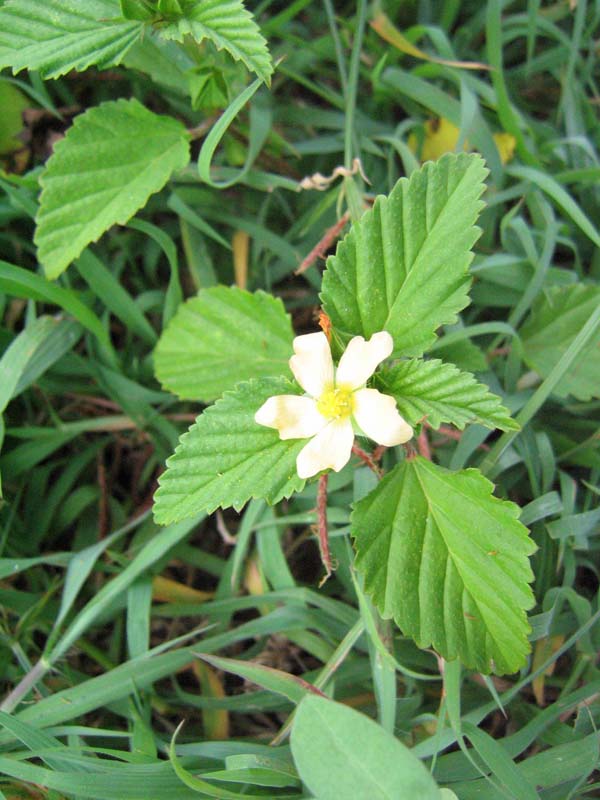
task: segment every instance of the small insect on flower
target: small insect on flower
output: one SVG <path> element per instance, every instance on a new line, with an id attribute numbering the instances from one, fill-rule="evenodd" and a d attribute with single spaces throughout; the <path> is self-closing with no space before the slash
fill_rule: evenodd
<path id="1" fill-rule="evenodd" d="M 305 391 L 306 395 L 280 395 L 269 398 L 254 415 L 258 424 L 277 429 L 281 439 L 311 438 L 298 455 L 296 465 L 300 478 L 309 478 L 326 469 L 341 470 L 350 459 L 355 433 L 365 435 L 381 445 L 392 446 L 407 442 L 413 435 L 413 428 L 399 415 L 394 398 L 364 386 L 379 364 L 391 355 L 394 341 L 389 333 L 383 331 L 373 334 L 367 342 L 362 336 L 355 337 L 350 341 L 335 370 L 327 336 L 321 332 L 296 337 L 293 342 L 294 354 L 289 363 L 296 380 Z"/>

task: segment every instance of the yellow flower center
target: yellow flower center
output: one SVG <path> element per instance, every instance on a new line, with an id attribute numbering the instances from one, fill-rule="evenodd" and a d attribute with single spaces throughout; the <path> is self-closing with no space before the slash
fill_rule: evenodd
<path id="1" fill-rule="evenodd" d="M 329 419 L 344 419 L 352 415 L 354 408 L 353 390 L 347 387 L 339 386 L 339 387 L 327 389 L 317 400 L 317 408 L 321 415 Z"/>

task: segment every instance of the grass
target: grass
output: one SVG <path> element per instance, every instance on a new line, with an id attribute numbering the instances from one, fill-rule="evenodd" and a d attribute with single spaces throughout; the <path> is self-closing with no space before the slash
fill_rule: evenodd
<path id="1" fill-rule="evenodd" d="M 295 703 L 268 683 L 224 671 L 196 656 L 212 654 L 269 666 L 302 678 L 373 717 L 407 744 L 461 800 L 479 797 L 556 800 L 599 796 L 598 552 L 600 475 L 599 401 L 557 394 L 561 379 L 598 333 L 600 309 L 595 308 L 543 381 L 525 364 L 521 332 L 537 299 L 551 287 L 600 282 L 598 70 L 598 4 L 587 2 L 385 3 L 385 14 L 430 61 L 398 50 L 374 31 L 369 3 L 263 2 L 252 5 L 278 65 L 271 90 L 258 89 L 255 116 L 231 113 L 205 138 L 206 113 L 191 112 L 180 96 L 133 70 L 90 71 L 44 82 L 34 72 L 14 82 L 45 113 L 27 124 L 27 152 L 6 157 L 0 184 L 0 373 L 2 506 L 0 510 L 0 678 L 5 699 L 0 717 L 0 798 L 178 798 L 199 796 L 185 776 L 225 770 L 227 758 L 289 757 L 289 717 Z M 354 576 L 347 538 L 353 473 L 330 476 L 329 516 L 336 575 L 319 589 L 321 570 L 314 534 L 316 486 L 274 510 L 255 500 L 239 515 L 230 511 L 159 529 L 149 515 L 157 476 L 199 407 L 163 391 L 153 376 L 152 347 L 182 298 L 217 282 L 266 289 L 282 297 L 299 333 L 314 329 L 323 259 L 317 258 L 299 277 L 293 273 L 347 209 L 355 218 L 366 203 L 419 165 L 409 141 L 430 117 L 445 117 L 485 157 L 491 172 L 475 262 L 472 304 L 440 341 L 436 354 L 474 372 L 503 396 L 523 430 L 497 435 L 474 425 L 462 435 L 431 435 L 430 449 L 437 462 L 456 469 L 479 464 L 501 495 L 519 502 L 536 543 L 531 660 L 519 676 L 483 678 L 439 662 L 388 624 L 379 625 Z M 38 173 L 55 133 L 64 131 L 72 113 L 118 95 L 137 98 L 157 110 L 177 116 L 200 133 L 193 146 L 205 183 L 194 165 L 176 176 L 127 227 L 113 228 L 56 282 L 48 283 L 38 271 L 32 241 Z M 293 783 L 223 782 L 223 773 L 212 780 L 214 796 L 309 797 Z M 301 178 L 352 166 L 358 157 L 369 184 L 356 173 L 333 181 L 324 191 L 293 191 Z M 45 315 L 35 349 L 15 351 L 15 337 L 37 316 Z M 514 136 L 515 156 L 503 165 L 492 138 L 499 131 Z M 180 720 L 186 721 L 176 740 L 179 778 L 167 755 Z M 448 61 L 485 63 L 490 69 L 450 67 Z M 382 656 L 392 641 L 393 661 Z M 238 179 L 229 189 L 214 184 Z"/>

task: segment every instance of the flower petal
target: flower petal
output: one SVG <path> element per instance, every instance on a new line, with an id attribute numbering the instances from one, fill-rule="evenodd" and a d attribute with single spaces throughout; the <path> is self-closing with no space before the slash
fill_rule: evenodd
<path id="1" fill-rule="evenodd" d="M 363 432 L 370 438 L 379 444 L 387 446 L 394 446 L 408 441 L 413 435 L 413 429 L 401 416 L 398 411 L 393 397 L 381 393 L 374 389 L 362 389 L 354 393 L 354 418 Z"/>
<path id="2" fill-rule="evenodd" d="M 323 331 L 296 337 L 293 344 L 295 354 L 289 361 L 290 367 L 298 383 L 311 396 L 317 398 L 328 388 L 333 387 L 333 365 L 329 343 Z"/>
<path id="3" fill-rule="evenodd" d="M 277 429 L 279 433 L 280 439 L 307 438 L 315 435 L 325 427 L 327 420 L 318 412 L 316 403 L 312 398 L 295 395 L 282 395 L 269 398 L 258 410 L 255 415 L 255 420 L 258 424 Z"/>
<path id="4" fill-rule="evenodd" d="M 354 438 L 354 433 L 350 419 L 331 422 L 304 446 L 297 457 L 296 463 L 298 473 L 301 478 L 309 478 L 326 469 L 331 468 L 338 473 L 350 459 Z"/>
<path id="5" fill-rule="evenodd" d="M 340 360 L 336 375 L 336 386 L 344 385 L 354 389 L 363 386 L 381 362 L 391 355 L 393 348 L 393 338 L 387 331 L 382 331 L 372 335 L 368 342 L 361 336 L 352 338 Z"/>

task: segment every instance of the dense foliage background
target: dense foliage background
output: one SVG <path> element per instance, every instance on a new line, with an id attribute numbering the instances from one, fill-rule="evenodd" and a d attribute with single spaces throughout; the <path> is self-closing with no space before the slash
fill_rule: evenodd
<path id="1" fill-rule="evenodd" d="M 275 68 L 271 78 L 267 52 L 243 59 L 169 28 L 169 3 L 162 3 L 164 39 L 151 28 L 116 63 L 77 56 L 61 65 L 35 62 L 8 19 L 15 9 L 36 2 L 0 1 L 0 65 L 15 67 L 0 72 L 0 424 L 2 497 L 0 511 L 0 678 L 5 698 L 0 715 L 0 797 L 13 798 L 305 797 L 296 769 L 317 798 L 351 796 L 328 791 L 330 739 L 319 739 L 314 716 L 299 718 L 294 767 L 289 748 L 290 713 L 304 692 L 299 681 L 260 668 L 268 666 L 311 683 L 395 733 L 457 797 L 564 799 L 598 796 L 598 619 L 600 300 L 598 45 L 600 3 L 583 1 L 336 3 L 314 0 L 246 3 L 267 41 Z M 151 520 L 152 499 L 166 459 L 202 407 L 166 391 L 155 378 L 154 347 L 184 298 L 218 283 L 273 292 L 291 313 L 296 334 L 317 329 L 322 266 L 354 215 L 425 161 L 464 147 L 481 152 L 490 171 L 473 269 L 472 303 L 438 341 L 433 354 L 474 373 L 502 398 L 523 427 L 503 434 L 474 424 L 463 432 L 447 426 L 419 438 L 420 451 L 452 470 L 479 464 L 497 486 L 496 493 L 519 504 L 537 545 L 530 659 L 519 675 L 485 678 L 419 649 L 389 623 L 376 627 L 351 567 L 348 543 L 349 507 L 357 481 L 371 486 L 367 468 L 330 477 L 328 517 L 337 572 L 325 584 L 314 533 L 316 485 L 274 509 L 254 500 L 240 515 L 231 510 L 161 528 Z M 105 128 L 100 116 L 79 128 L 83 157 L 44 167 L 55 146 L 85 110 L 119 99 L 139 101 L 126 120 L 116 112 Z M 117 213 L 80 178 L 88 171 L 97 178 L 123 143 L 129 178 L 141 183 Z M 374 776 L 386 775 L 386 743 L 365 747 L 369 734 L 345 719 L 349 762 L 372 762 Z M 153 114 L 171 116 L 152 140 L 169 169 L 145 181 Z M 122 11 L 147 13 L 141 0 L 97 17 L 107 24 Z M 319 746 L 322 771 L 297 756 L 310 750 L 312 735 Z M 170 742 L 181 720 L 186 722 L 168 759 Z M 86 202 L 91 222 L 79 239 Z M 375 780 L 372 797 L 388 796 Z M 90 160 L 85 137 L 99 148 Z M 245 670 L 219 658 L 248 662 Z M 47 194 L 38 211 L 40 182 Z"/>

